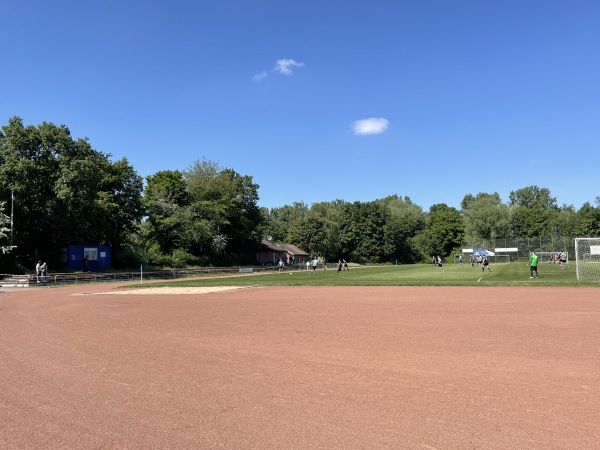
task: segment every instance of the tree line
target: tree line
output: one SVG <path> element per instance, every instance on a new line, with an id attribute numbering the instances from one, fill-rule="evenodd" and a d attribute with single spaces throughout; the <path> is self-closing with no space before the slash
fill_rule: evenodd
<path id="1" fill-rule="evenodd" d="M 426 212 L 407 197 L 394 195 L 368 202 L 349 202 L 338 200 L 307 205 L 300 201 L 274 208 L 259 207 L 259 187 L 252 178 L 207 160 L 197 161 L 184 170 L 164 170 L 142 179 L 125 157 L 113 162 L 111 155 L 94 150 L 87 139 L 74 139 L 67 127 L 44 122 L 38 126 L 25 125 L 20 117 L 12 117 L 0 132 L 0 247 L 10 251 L 0 257 L 0 272 L 29 271 L 36 260 L 44 259 L 54 268 L 64 267 L 64 251 L 69 244 L 112 245 L 113 268 L 136 268 L 141 263 L 159 267 L 176 267 L 254 264 L 260 241 L 268 236 L 275 242 L 293 243 L 310 254 L 330 260 L 341 258 L 357 262 L 394 262 L 407 263 L 427 261 L 434 255 L 447 256 L 458 250 L 463 239 L 492 239 L 505 237 L 600 236 L 600 197 L 596 197 L 595 204 L 586 203 L 578 210 L 568 204 L 560 206 L 547 188 L 530 186 L 511 192 L 507 203 L 496 193 L 466 194 L 458 209 L 442 203 L 433 205 Z M 8 230 L 8 204 L 11 208 L 14 229 Z"/>

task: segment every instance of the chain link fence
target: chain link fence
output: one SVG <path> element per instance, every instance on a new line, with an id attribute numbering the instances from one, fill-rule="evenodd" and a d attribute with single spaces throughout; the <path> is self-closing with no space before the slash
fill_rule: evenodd
<path id="1" fill-rule="evenodd" d="M 532 251 L 539 252 L 566 252 L 570 255 L 575 255 L 575 246 L 573 237 L 539 237 L 535 238 L 504 238 L 471 240 L 462 240 L 462 248 L 482 248 L 493 251 L 499 254 L 505 254 L 509 255 L 512 261 L 526 261 Z M 516 248 L 517 252 L 512 252 L 496 251 L 496 249 L 506 249 L 509 248 Z"/>

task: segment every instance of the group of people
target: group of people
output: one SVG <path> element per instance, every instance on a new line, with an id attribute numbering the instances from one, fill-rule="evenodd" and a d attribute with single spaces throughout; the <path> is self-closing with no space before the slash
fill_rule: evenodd
<path id="1" fill-rule="evenodd" d="M 310 270 L 309 275 L 316 275 L 316 271 L 320 264 L 319 259 L 315 257 L 312 261 L 307 260 L 306 264 L 307 270 Z M 338 261 L 336 275 L 344 269 L 349 271 L 348 263 L 345 259 L 341 259 Z M 324 259 L 321 264 L 324 270 L 328 269 L 327 268 L 327 264 Z"/>
<path id="2" fill-rule="evenodd" d="M 484 272 L 486 267 L 490 272 L 492 270 L 487 255 L 473 254 L 470 258 L 471 267 L 474 267 L 476 262 Z M 530 279 L 539 278 L 538 267 L 539 256 L 533 251 L 530 256 L 528 265 L 530 269 Z M 567 256 L 566 252 L 556 253 L 556 260 L 552 253 L 550 263 L 558 261 L 561 266 L 561 270 L 565 268 L 567 261 Z M 443 265 L 441 257 L 433 255 L 432 260 L 432 264 L 434 267 L 438 267 L 443 271 Z M 459 261 L 461 268 L 463 265 L 463 259 L 462 255 L 459 255 Z"/>
<path id="3" fill-rule="evenodd" d="M 535 274 L 535 278 L 539 278 L 538 269 L 538 263 L 539 259 L 538 255 L 534 252 L 532 252 L 529 259 L 530 275 L 530 279 L 533 279 Z M 563 270 L 566 266 L 567 262 L 567 252 L 562 252 L 556 253 L 551 254 L 550 263 L 559 261 L 558 262 Z"/>
<path id="4" fill-rule="evenodd" d="M 554 262 L 556 265 L 556 263 L 560 264 L 561 269 L 565 269 L 567 262 L 567 256 L 566 252 L 555 252 L 550 254 L 550 258 L 549 262 L 550 264 Z"/>
<path id="5" fill-rule="evenodd" d="M 485 254 L 479 254 L 479 253 L 471 255 L 470 260 L 471 267 L 474 267 L 476 262 L 481 268 L 483 272 L 487 267 L 488 271 L 491 271 L 491 268 L 488 256 Z M 459 258 L 460 263 L 461 267 L 463 265 L 462 260 L 462 255 L 460 255 Z"/>
<path id="6" fill-rule="evenodd" d="M 345 259 L 340 259 L 338 262 L 337 266 L 336 275 L 340 273 L 341 271 L 345 269 L 345 270 L 349 271 L 348 263 L 347 263 Z"/>
<path id="7" fill-rule="evenodd" d="M 47 272 L 47 263 L 40 260 L 36 265 L 35 269 L 36 273 L 36 280 L 39 284 L 40 280 L 42 282 L 46 282 Z"/>

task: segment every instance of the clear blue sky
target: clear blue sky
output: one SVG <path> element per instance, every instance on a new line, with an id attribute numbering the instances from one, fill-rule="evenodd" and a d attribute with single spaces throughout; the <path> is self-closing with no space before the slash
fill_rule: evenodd
<path id="1" fill-rule="evenodd" d="M 510 191 L 533 185 L 549 188 L 559 203 L 578 207 L 600 195 L 600 0 L 431 0 L 393 1 L 173 0 L 167 1 L 5 0 L 0 9 L 1 66 L 0 71 L 0 124 L 5 125 L 11 116 L 20 116 L 26 124 L 37 125 L 44 121 L 67 125 L 75 138 L 88 137 L 93 148 L 112 155 L 114 160 L 126 157 L 142 177 L 167 169 L 184 169 L 203 158 L 251 177 L 259 185 L 260 205 L 271 208 L 302 201 L 308 204 L 329 200 L 370 201 L 390 195 L 408 196 L 426 210 L 435 202 L 457 207 L 466 193 L 498 192 L 506 203 Z"/>

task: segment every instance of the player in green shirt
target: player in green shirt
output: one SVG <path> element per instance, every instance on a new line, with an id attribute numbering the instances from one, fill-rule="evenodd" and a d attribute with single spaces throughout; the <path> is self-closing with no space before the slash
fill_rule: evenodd
<path id="1" fill-rule="evenodd" d="M 534 278 L 533 274 L 535 271 L 536 278 L 539 278 L 538 269 L 537 270 L 538 261 L 538 257 L 533 251 L 530 256 L 529 264 L 530 268 L 530 279 Z"/>

